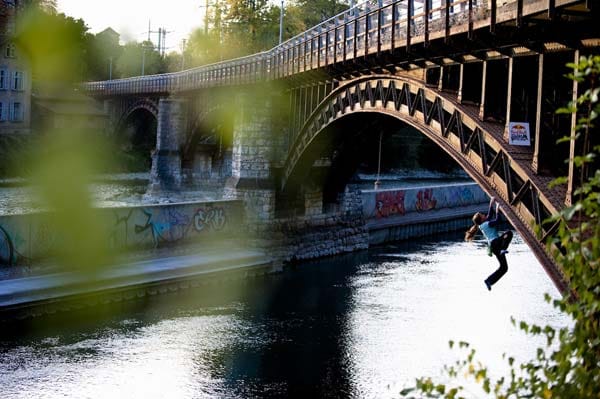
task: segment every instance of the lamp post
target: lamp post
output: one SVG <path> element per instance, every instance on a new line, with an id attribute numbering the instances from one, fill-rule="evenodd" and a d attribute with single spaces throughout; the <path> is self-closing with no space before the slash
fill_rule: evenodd
<path id="1" fill-rule="evenodd" d="M 111 57 L 113 56 L 109 57 L 109 80 L 112 80 L 112 76 L 113 62 L 113 57 Z"/>
<path id="2" fill-rule="evenodd" d="M 279 44 L 281 44 L 283 40 L 283 28 L 284 8 L 284 0 L 281 0 L 280 15 L 279 34 Z"/>

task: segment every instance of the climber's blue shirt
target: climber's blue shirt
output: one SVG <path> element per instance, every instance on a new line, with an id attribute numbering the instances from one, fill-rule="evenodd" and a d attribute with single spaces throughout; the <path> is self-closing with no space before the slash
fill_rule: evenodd
<path id="1" fill-rule="evenodd" d="M 489 245 L 496 238 L 500 237 L 498 231 L 493 224 L 489 222 L 491 221 L 487 221 L 479 225 L 479 230 L 480 229 L 487 240 Z"/>

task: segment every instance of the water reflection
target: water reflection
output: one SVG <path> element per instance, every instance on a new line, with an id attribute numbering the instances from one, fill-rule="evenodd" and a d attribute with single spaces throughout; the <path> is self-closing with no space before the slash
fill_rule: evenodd
<path id="1" fill-rule="evenodd" d="M 509 255 L 509 272 L 489 293 L 482 281 L 497 265 L 478 245 L 464 243 L 456 237 L 392 245 L 371 251 L 300 265 L 279 275 L 257 280 L 203 287 L 191 291 L 125 304 L 117 315 L 96 310 L 78 313 L 76 319 L 54 320 L 53 326 L 34 324 L 6 332 L 0 348 L 0 385 L 5 398 L 137 398 L 192 398 L 301 397 L 395 397 L 403 384 L 422 374 L 439 375 L 442 366 L 460 356 L 446 346 L 449 339 L 470 341 L 476 346 L 482 359 L 496 369 L 502 366 L 501 355 L 505 351 L 521 358 L 532 356 L 536 346 L 510 325 L 509 317 L 563 326 L 567 321 L 542 300 L 543 291 L 558 294 L 523 242 L 517 238 Z"/>

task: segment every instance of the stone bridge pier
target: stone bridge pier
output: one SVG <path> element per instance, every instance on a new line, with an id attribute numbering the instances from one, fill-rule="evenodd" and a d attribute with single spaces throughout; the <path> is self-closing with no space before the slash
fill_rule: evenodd
<path id="1" fill-rule="evenodd" d="M 279 140 L 274 133 L 274 126 L 272 114 L 272 105 L 273 99 L 269 96 L 264 96 L 251 93 L 237 93 L 235 103 L 236 114 L 235 112 L 233 127 L 232 175 L 226 183 L 224 191 L 224 198 L 244 200 L 249 232 L 259 232 L 264 224 L 274 219 L 276 190 L 275 180 L 273 171 L 274 159 Z"/>
<path id="2" fill-rule="evenodd" d="M 159 194 L 164 192 L 180 190 L 182 181 L 181 164 L 181 154 L 180 150 L 182 138 L 185 137 L 186 117 L 185 108 L 186 100 L 179 98 L 169 98 L 160 98 L 158 109 L 157 141 L 156 148 L 152 155 L 152 163 L 150 184 L 148 190 L 148 194 Z"/>

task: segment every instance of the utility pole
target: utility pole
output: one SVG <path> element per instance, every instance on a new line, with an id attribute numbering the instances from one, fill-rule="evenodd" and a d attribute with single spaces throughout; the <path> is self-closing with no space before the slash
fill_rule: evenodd
<path id="1" fill-rule="evenodd" d="M 280 15 L 279 37 L 279 44 L 281 44 L 283 40 L 283 28 L 284 8 L 284 0 L 281 0 Z"/>
<path id="2" fill-rule="evenodd" d="M 142 44 L 142 60 L 141 71 L 141 75 L 144 76 L 145 74 L 145 44 Z"/>
<path id="3" fill-rule="evenodd" d="M 161 49 L 162 43 L 162 39 L 163 29 L 161 28 L 159 28 L 158 33 L 158 47 L 157 49 L 159 54 L 162 54 Z"/>
<path id="4" fill-rule="evenodd" d="M 112 76 L 113 62 L 113 57 L 111 57 L 113 56 L 109 57 L 109 80 L 112 80 Z"/>
<path id="5" fill-rule="evenodd" d="M 184 70 L 185 66 L 185 53 L 186 43 L 186 39 L 182 39 L 182 49 L 181 47 L 182 53 L 181 66 L 181 70 Z"/>

